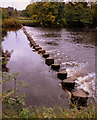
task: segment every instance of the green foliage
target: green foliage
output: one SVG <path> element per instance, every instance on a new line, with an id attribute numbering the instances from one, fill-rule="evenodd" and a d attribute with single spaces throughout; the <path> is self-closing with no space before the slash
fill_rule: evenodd
<path id="1" fill-rule="evenodd" d="M 96 4 L 92 4 L 91 7 L 91 11 L 90 11 L 93 17 L 93 25 L 96 25 L 97 27 L 97 2 Z"/>
<path id="2" fill-rule="evenodd" d="M 96 26 L 97 24 L 97 5 L 96 3 L 92 3 L 92 6 L 90 3 L 84 2 L 70 2 L 66 4 L 63 2 L 37 2 L 33 3 L 27 6 L 25 10 L 24 11 L 26 17 L 30 17 L 31 19 L 36 21 L 40 26 L 45 27 L 63 27 L 67 26 L 72 27 L 83 27 L 94 26 L 92 25 Z"/>
<path id="3" fill-rule="evenodd" d="M 89 106 L 86 108 L 82 108 L 81 110 L 75 109 L 77 108 L 73 109 L 67 109 L 63 108 L 56 106 L 58 107 L 46 107 L 42 106 L 38 107 L 32 107 L 34 108 L 30 107 L 30 108 L 25 107 L 17 112 L 16 116 L 13 111 L 13 115 L 12 112 L 11 110 L 10 112 L 10 110 L 5 113 L 7 114 L 4 114 L 4 118 L 23 118 L 21 119 L 26 118 L 37 118 L 35 119 L 40 118 L 81 118 L 79 119 L 83 118 L 90 119 L 92 118 L 97 119 L 96 113 L 97 113 L 95 110 L 95 106 Z"/>
<path id="4" fill-rule="evenodd" d="M 0 84 L 1 85 L 4 87 L 5 84 L 10 81 L 10 82 L 14 81 L 15 87 L 16 88 L 10 89 L 12 88 L 8 89 L 3 89 L 2 94 L 0 94 L 0 100 L 1 98 L 3 108 L 4 108 L 2 112 L 3 112 L 3 116 L 1 117 L 6 118 L 12 118 L 17 117 L 17 116 L 21 110 L 25 107 L 25 103 L 24 99 L 26 96 L 26 94 L 21 95 L 17 94 L 17 90 L 18 90 L 16 87 L 16 83 L 22 85 L 19 79 L 19 82 L 16 80 L 17 78 L 20 74 L 21 73 L 12 73 L 12 74 L 5 72 L 0 72 L 0 76 L 2 76 L 2 82 Z"/>
<path id="5" fill-rule="evenodd" d="M 89 12 L 88 7 L 87 8 L 84 4 L 83 6 L 83 3 L 77 3 L 76 5 L 69 3 L 65 5 L 65 16 L 66 14 L 65 18 L 66 16 L 66 21 L 67 25 L 72 26 L 78 26 L 79 27 L 88 26 L 92 25 L 93 20 L 92 16 Z"/>
<path id="6" fill-rule="evenodd" d="M 8 7 L 8 8 L 0 8 L 1 9 L 2 9 L 2 19 L 15 18 L 18 16 L 18 11 L 12 7 Z"/>
<path id="7" fill-rule="evenodd" d="M 48 27 L 53 27 L 57 26 L 55 27 L 62 26 L 64 23 L 64 3 L 60 2 L 56 3 L 58 2 L 38 2 L 31 4 L 27 6 L 26 10 L 29 15 L 32 19 L 37 21 L 41 26 L 47 27 L 50 26 Z"/>

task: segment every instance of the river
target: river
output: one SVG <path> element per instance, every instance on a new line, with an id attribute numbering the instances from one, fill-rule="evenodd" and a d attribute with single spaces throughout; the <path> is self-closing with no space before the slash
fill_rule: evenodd
<path id="1" fill-rule="evenodd" d="M 87 92 L 89 93 L 90 97 L 92 97 L 96 100 L 97 97 L 96 92 L 96 85 L 95 62 L 95 46 L 97 46 L 96 37 L 97 39 L 97 29 L 87 29 L 89 28 L 81 29 L 53 29 L 37 27 L 25 27 L 27 31 L 37 43 L 49 53 L 55 59 L 55 63 L 60 63 L 61 65 L 61 69 L 66 69 L 67 73 L 68 73 L 68 77 L 75 77 L 76 79 L 76 89 L 83 89 Z M 2 47 L 4 51 L 9 50 L 7 51 L 11 51 L 13 50 L 10 60 L 7 65 L 8 68 L 10 73 L 16 72 L 20 72 L 20 75 L 17 80 L 18 81 L 22 80 L 27 86 L 25 87 L 16 86 L 19 88 L 20 93 L 27 93 L 26 104 L 29 106 L 38 106 L 42 105 L 49 106 L 69 106 L 69 104 L 68 100 L 69 96 L 66 91 L 63 91 L 59 83 L 60 80 L 56 77 L 56 72 L 52 70 L 51 69 L 50 67 L 46 65 L 44 60 L 41 55 L 40 55 L 33 51 L 33 48 L 31 48 L 27 39 L 25 35 L 21 29 L 16 32 L 8 32 L 8 33 L 6 37 L 4 37 L 4 41 L 2 43 Z M 8 83 L 8 84 L 3 87 L 5 88 L 14 88 L 14 82 Z"/>

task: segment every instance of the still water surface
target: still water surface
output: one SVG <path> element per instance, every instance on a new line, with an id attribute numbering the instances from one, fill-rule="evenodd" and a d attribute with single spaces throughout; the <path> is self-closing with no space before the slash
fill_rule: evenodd
<path id="1" fill-rule="evenodd" d="M 71 29 L 52 29 L 36 27 L 25 27 L 27 31 L 38 44 L 39 44 L 55 59 L 55 63 L 60 63 L 61 65 L 61 69 L 66 69 L 68 73 L 68 76 L 71 76 L 76 78 L 76 89 L 83 89 L 96 99 L 95 86 L 95 50 L 97 34 L 96 35 L 97 31 L 96 29 L 75 29 L 77 30 Z M 50 67 L 46 66 L 43 58 L 35 52 L 33 52 L 31 46 L 30 48 L 29 43 L 27 39 L 22 30 L 20 30 L 16 32 L 8 32 L 8 35 L 3 39 L 5 39 L 2 44 L 4 50 L 8 50 L 9 51 L 13 50 L 10 61 L 8 62 L 7 67 L 9 68 L 9 72 L 21 72 L 21 76 L 17 79 L 19 80 L 23 80 L 26 84 L 27 83 L 28 87 L 24 88 L 20 87 L 19 88 L 22 94 L 24 92 L 28 94 L 26 101 L 28 105 L 44 105 L 51 106 L 55 105 L 62 106 L 68 106 L 68 97 L 69 97 L 67 93 L 61 89 L 61 86 L 59 86 L 59 81 L 56 76 L 56 72 L 52 71 Z M 14 87 L 14 83 L 10 83 L 5 87 Z"/>
<path id="2" fill-rule="evenodd" d="M 11 51 L 13 50 L 10 60 L 7 65 L 8 69 L 9 67 L 9 73 L 20 72 L 20 77 L 18 77 L 17 82 L 17 83 L 22 80 L 23 84 L 23 86 L 21 84 L 21 87 L 18 83 L 16 87 L 15 84 L 15 83 L 11 81 L 12 82 L 7 82 L 7 84 L 3 86 L 3 89 L 13 88 L 17 87 L 18 90 L 19 88 L 19 94 L 24 93 L 26 93 L 28 97 L 26 99 L 26 103 L 29 107 L 29 105 L 34 106 L 40 105 L 49 106 L 68 106 L 68 94 L 60 88 L 62 87 L 60 86 L 59 85 L 59 81 L 55 75 L 55 72 L 51 70 L 48 66 L 45 65 L 45 62 L 43 58 L 35 52 L 32 51 L 32 48 L 30 48 L 29 43 L 27 39 L 22 30 L 20 30 L 16 32 L 8 32 L 8 34 L 4 39 L 3 44 L 2 42 L 3 49 L 4 51 L 9 50 L 7 51 Z M 25 86 L 26 84 L 26 87 L 24 87 Z"/>

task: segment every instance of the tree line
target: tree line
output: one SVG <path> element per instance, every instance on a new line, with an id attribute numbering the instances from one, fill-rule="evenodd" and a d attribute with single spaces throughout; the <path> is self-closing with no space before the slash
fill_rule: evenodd
<path id="1" fill-rule="evenodd" d="M 92 3 L 84 2 L 67 2 L 69 3 L 61 2 L 35 2 L 33 3 L 28 5 L 25 10 L 19 11 L 10 7 L 2 9 L 2 18 L 18 17 L 22 16 L 23 17 L 29 18 L 33 21 L 37 23 L 39 25 L 43 27 L 80 27 L 97 26 L 97 4 L 96 2 Z"/>
<path id="2" fill-rule="evenodd" d="M 8 7 L 6 8 L 0 8 L 0 12 L 2 12 L 2 19 L 17 18 L 18 16 L 19 11 L 17 11 L 17 9 L 12 8 L 14 7 Z"/>

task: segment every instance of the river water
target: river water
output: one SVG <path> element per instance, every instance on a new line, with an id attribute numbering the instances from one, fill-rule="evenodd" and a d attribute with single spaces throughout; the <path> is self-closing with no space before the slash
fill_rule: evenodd
<path id="1" fill-rule="evenodd" d="M 76 78 L 76 85 L 75 89 L 84 89 L 85 91 L 89 93 L 90 97 L 92 97 L 96 100 L 97 97 L 96 92 L 96 85 L 95 60 L 95 48 L 97 45 L 97 30 L 95 29 L 87 29 L 89 28 L 81 29 L 52 29 L 37 27 L 25 27 L 27 31 L 34 40 L 44 49 L 55 59 L 55 63 L 60 63 L 61 65 L 61 69 L 66 69 L 67 73 L 68 73 L 68 77 L 72 77 Z M 13 73 L 14 72 L 20 72 L 20 77 L 18 77 L 18 80 L 21 80 L 27 84 L 26 88 L 24 88 L 17 86 L 21 92 L 21 93 L 25 93 L 29 94 L 26 100 L 27 105 L 36 105 L 57 106 L 68 106 L 68 100 L 69 94 L 68 96 L 67 92 L 62 90 L 60 85 L 59 84 L 59 80 L 56 76 L 56 72 L 52 71 L 45 63 L 44 59 L 39 55 L 35 52 L 33 52 L 33 50 L 29 45 L 29 43 L 27 39 L 22 30 L 18 30 L 17 32 L 8 32 L 7 36 L 3 38 L 5 39 L 2 43 L 3 50 L 6 51 L 6 50 L 11 51 L 13 50 L 10 61 L 8 62 L 7 67 L 9 68 L 9 72 Z M 6 88 L 14 87 L 14 81 L 12 84 L 12 82 L 3 87 Z"/>

